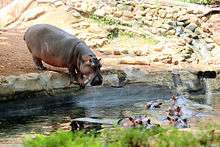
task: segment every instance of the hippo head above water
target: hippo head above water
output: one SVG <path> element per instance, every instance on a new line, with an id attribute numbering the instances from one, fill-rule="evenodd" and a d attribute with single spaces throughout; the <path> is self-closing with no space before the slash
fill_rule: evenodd
<path id="1" fill-rule="evenodd" d="M 85 81 L 85 84 L 90 83 L 92 87 L 93 86 L 101 85 L 103 80 L 101 73 L 101 70 L 100 69 L 102 65 L 101 66 L 100 60 L 102 59 L 97 59 L 96 57 L 90 56 L 82 56 L 82 59 L 80 63 L 80 72 L 85 76 L 83 77 L 87 80 L 83 80 Z"/>

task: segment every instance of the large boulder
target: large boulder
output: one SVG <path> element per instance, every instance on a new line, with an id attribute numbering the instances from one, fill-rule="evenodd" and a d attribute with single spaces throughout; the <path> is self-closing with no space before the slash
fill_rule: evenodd
<path id="1" fill-rule="evenodd" d="M 4 27 L 16 21 L 22 14 L 30 5 L 34 0 L 15 0 L 13 1 L 9 4 L 0 10 L 0 26 L 3 27 Z"/>

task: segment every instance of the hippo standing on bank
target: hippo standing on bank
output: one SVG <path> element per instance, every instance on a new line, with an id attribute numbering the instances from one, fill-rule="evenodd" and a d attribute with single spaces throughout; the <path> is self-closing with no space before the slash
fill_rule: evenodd
<path id="1" fill-rule="evenodd" d="M 24 39 L 28 48 L 32 55 L 34 63 L 39 70 L 43 70 L 47 69 L 43 66 L 42 61 L 50 65 L 58 67 L 68 68 L 72 82 L 74 77 L 83 89 L 88 82 L 93 86 L 102 84 L 102 77 L 100 73 L 101 64 L 100 63 L 100 59 L 98 60 L 96 56 L 84 42 L 72 35 L 54 26 L 47 24 L 38 24 L 32 26 L 26 31 L 24 35 Z"/>

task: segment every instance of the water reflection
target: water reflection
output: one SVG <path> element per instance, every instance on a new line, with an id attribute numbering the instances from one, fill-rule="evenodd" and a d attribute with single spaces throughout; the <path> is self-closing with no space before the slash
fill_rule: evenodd
<path id="1" fill-rule="evenodd" d="M 94 87 L 86 88 L 85 91 L 73 97 L 57 98 L 44 98 L 30 99 L 18 100 L 11 102 L 0 103 L 0 142 L 4 142 L 13 138 L 22 138 L 24 134 L 29 134 L 34 132 L 38 133 L 42 133 L 46 134 L 50 132 L 55 131 L 60 128 L 68 129 L 70 122 L 72 118 L 81 117 L 94 117 L 117 118 L 122 115 L 122 112 L 131 111 L 136 112 L 138 109 L 132 106 L 136 103 L 143 102 L 147 100 L 151 100 L 160 98 L 165 99 L 169 99 L 172 94 L 171 90 L 167 87 L 150 86 L 146 84 L 137 84 L 135 85 L 129 85 L 124 88 L 100 87 Z"/>
<path id="2" fill-rule="evenodd" d="M 66 97 L 40 98 L 32 99 L 16 100 L 16 101 L 0 103 L 0 142 L 6 142 L 11 140 L 18 139 L 18 143 L 24 135 L 36 132 L 37 133 L 42 133 L 46 134 L 57 130 L 61 128 L 66 129 L 70 129 L 69 126 L 71 119 L 78 117 L 94 117 L 117 118 L 121 117 L 125 114 L 130 112 L 135 113 L 143 108 L 137 107 L 136 104 L 141 103 L 152 100 L 161 99 L 168 100 L 172 95 L 173 91 L 168 87 L 162 87 L 149 85 L 145 84 L 136 84 L 128 85 L 123 88 L 101 87 L 93 87 L 87 88 L 79 95 L 72 97 Z M 203 80 L 205 87 L 205 93 L 200 90 L 198 93 L 194 92 L 188 93 L 189 98 L 202 103 L 210 104 L 214 106 L 215 110 L 219 110 L 220 98 L 220 92 L 216 91 L 213 91 L 213 79 Z M 179 85 L 182 85 L 181 81 L 175 83 Z M 180 93 L 178 93 L 183 95 L 187 93 Z"/>

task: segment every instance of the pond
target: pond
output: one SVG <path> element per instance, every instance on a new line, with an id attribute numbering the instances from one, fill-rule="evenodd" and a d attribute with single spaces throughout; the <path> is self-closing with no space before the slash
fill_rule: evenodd
<path id="1" fill-rule="evenodd" d="M 9 143 L 21 143 L 22 139 L 26 134 L 39 133 L 47 134 L 51 132 L 55 131 L 61 128 L 64 129 L 70 129 L 69 122 L 70 124 L 71 119 L 79 117 L 90 117 L 113 118 L 119 118 L 127 114 L 134 113 L 138 112 L 143 109 L 143 105 L 138 105 L 148 101 L 155 100 L 159 99 L 166 100 L 170 99 L 174 91 L 170 87 L 164 86 L 147 85 L 146 83 L 140 83 L 138 84 L 129 84 L 124 87 L 120 88 L 106 87 L 87 87 L 86 89 L 72 97 L 65 97 L 39 98 L 19 100 L 0 103 L 0 142 Z M 190 98 L 195 98 L 197 102 L 208 104 L 214 107 L 215 111 L 219 113 L 220 104 L 220 91 L 211 92 L 206 90 L 205 92 L 193 93 L 188 93 Z M 212 98 L 207 101 L 207 96 Z M 220 114 L 218 113 L 216 115 Z"/>

